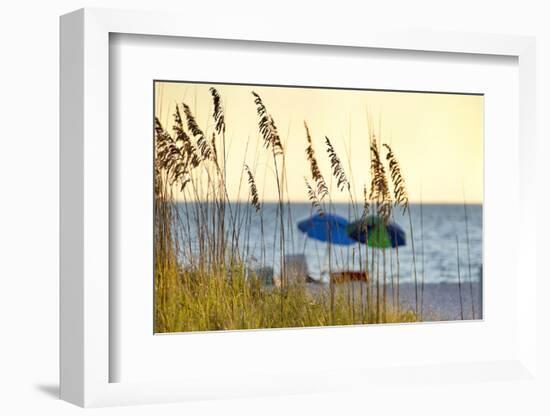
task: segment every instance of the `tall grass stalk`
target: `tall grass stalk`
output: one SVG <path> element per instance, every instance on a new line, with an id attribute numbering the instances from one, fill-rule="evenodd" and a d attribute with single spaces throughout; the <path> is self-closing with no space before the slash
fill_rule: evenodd
<path id="1" fill-rule="evenodd" d="M 466 203 L 464 198 L 464 211 L 465 229 L 466 233 L 467 253 L 468 267 L 469 287 L 470 291 L 471 307 L 472 319 L 476 319 L 475 305 L 474 301 L 473 286 L 471 268 L 470 245 L 469 231 L 468 220 L 468 216 Z"/>
<path id="2" fill-rule="evenodd" d="M 463 300 L 462 293 L 461 275 L 460 270 L 460 261 L 459 244 L 458 235 L 456 235 L 456 244 L 457 266 L 457 270 L 458 284 L 459 294 L 460 308 L 460 312 L 461 320 L 464 320 Z"/>
<path id="3" fill-rule="evenodd" d="M 422 272 L 421 281 L 420 312 L 420 319 L 422 320 L 423 316 L 424 302 L 425 275 L 425 262 L 424 239 L 424 228 L 423 205 L 422 198 L 421 196 L 420 205 L 420 212 L 421 234 L 421 258 Z"/>
<path id="4" fill-rule="evenodd" d="M 286 284 L 285 255 L 285 237 L 284 214 L 284 200 L 277 157 L 283 154 L 284 150 L 282 144 L 274 119 L 268 112 L 260 96 L 256 93 L 252 92 L 257 109 L 257 113 L 259 117 L 258 126 L 266 147 L 271 149 L 275 172 L 279 208 L 278 215 L 280 226 L 280 258 L 281 284 L 283 288 Z"/>
<path id="5" fill-rule="evenodd" d="M 416 254 L 414 240 L 412 217 L 410 209 L 409 199 L 404 179 L 399 162 L 392 149 L 388 144 L 383 144 L 387 151 L 386 158 L 389 163 L 390 176 L 392 181 L 394 194 L 394 201 L 395 205 L 401 207 L 403 216 L 406 212 L 408 218 L 410 238 L 413 262 L 412 263 L 415 291 L 415 313 L 419 316 L 418 287 L 418 283 L 416 261 Z M 398 248 L 396 251 L 398 257 Z M 398 297 L 398 305 L 399 303 L 399 295 Z"/>

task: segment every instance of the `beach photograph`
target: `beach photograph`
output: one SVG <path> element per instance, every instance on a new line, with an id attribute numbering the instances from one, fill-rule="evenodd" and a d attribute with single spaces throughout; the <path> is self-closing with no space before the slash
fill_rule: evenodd
<path id="1" fill-rule="evenodd" d="M 232 84 L 160 80 L 153 82 L 154 208 L 154 333 L 269 329 L 478 320 L 483 318 L 483 95 L 446 92 L 419 92 L 298 86 Z"/>

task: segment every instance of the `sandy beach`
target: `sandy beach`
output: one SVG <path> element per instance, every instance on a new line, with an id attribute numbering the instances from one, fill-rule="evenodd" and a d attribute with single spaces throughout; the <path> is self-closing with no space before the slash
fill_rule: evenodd
<path id="1" fill-rule="evenodd" d="M 482 283 L 473 281 L 470 292 L 470 285 L 467 281 L 462 283 L 460 292 L 458 284 L 453 282 L 429 283 L 424 283 L 424 299 L 422 303 L 422 315 L 423 321 L 438 321 L 482 319 Z M 406 282 L 400 284 L 399 296 L 402 309 L 415 309 L 415 284 Z M 337 291 L 352 291 L 357 300 L 360 300 L 361 285 L 365 283 L 356 282 L 351 283 L 345 283 L 336 285 Z M 309 284 L 308 287 L 313 292 L 321 290 L 329 290 L 327 284 Z M 388 285 L 386 294 L 389 305 L 393 297 L 392 286 Z M 421 303 L 421 282 L 418 283 L 419 303 Z M 367 286 L 363 286 L 363 294 L 365 295 Z M 461 312 L 461 294 L 462 296 L 462 315 Z M 372 296 L 376 297 L 375 292 Z"/>
<path id="2" fill-rule="evenodd" d="M 461 320 L 461 316 L 460 293 L 458 283 L 430 283 L 424 285 L 424 291 L 423 314 L 424 320 Z M 470 295 L 470 283 L 466 282 L 461 284 L 463 319 L 482 319 L 482 284 L 475 282 L 472 283 L 472 296 Z M 402 306 L 414 309 L 415 303 L 415 295 L 414 284 L 410 283 L 400 285 L 400 297 Z M 473 310 L 476 316 L 472 316 L 472 298 L 473 300 Z M 420 283 L 418 286 L 420 291 Z"/>

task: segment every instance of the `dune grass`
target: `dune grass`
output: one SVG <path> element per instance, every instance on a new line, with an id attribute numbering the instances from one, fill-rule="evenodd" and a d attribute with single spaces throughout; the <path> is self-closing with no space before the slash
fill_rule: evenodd
<path id="1" fill-rule="evenodd" d="M 226 127 L 222 98 L 216 89 L 211 87 L 214 127 L 210 133 L 200 128 L 188 104 L 177 105 L 171 133 L 155 119 L 155 247 L 154 262 L 155 308 L 154 312 L 155 332 L 176 332 L 245 329 L 303 327 L 418 321 L 418 300 L 415 310 L 402 310 L 399 298 L 399 249 L 376 249 L 358 244 L 358 254 L 365 278 L 358 291 L 354 284 L 307 285 L 305 279 L 291 279 L 287 270 L 285 256 L 289 251 L 286 236 L 294 232 L 289 206 L 291 202 L 285 194 L 287 176 L 283 143 L 273 118 L 259 95 L 253 92 L 251 98 L 257 107 L 259 136 L 273 163 L 275 179 L 273 184 L 278 194 L 276 219 L 269 218 L 277 226 L 275 237 L 262 235 L 261 240 L 278 237 L 271 258 L 279 267 L 278 285 L 267 285 L 247 262 L 247 248 L 238 243 L 250 237 L 251 217 L 257 214 L 263 222 L 263 204 L 254 174 L 255 163 L 243 163 L 243 180 L 249 191 L 247 209 L 233 206 L 226 189 L 225 150 Z M 329 137 L 325 137 L 326 153 L 331 165 L 331 173 L 337 185 L 337 192 L 349 193 L 352 220 L 366 219 L 370 212 L 376 214 L 387 223 L 392 218 L 392 209 L 398 206 L 410 213 L 404 179 L 395 153 L 370 130 L 366 135 L 371 143 L 370 192 L 364 184 L 364 201 L 359 209 L 343 165 Z M 305 178 L 305 192 L 312 204 L 312 211 L 321 214 L 331 211 L 331 198 L 325 177 L 318 166 L 317 155 L 308 125 L 305 121 L 304 162 L 310 165 L 311 178 Z M 397 263 L 397 291 L 393 291 L 394 275 L 388 271 L 385 251 L 390 251 L 390 268 L 395 257 Z M 262 248 L 261 266 L 266 265 L 268 256 Z M 392 284 L 392 296 L 388 299 L 386 292 L 387 285 Z M 386 149 L 386 161 L 380 153 Z M 178 206 L 182 200 L 185 208 Z M 414 274 L 416 284 L 416 264 Z"/>
<path id="2" fill-rule="evenodd" d="M 175 268 L 165 269 L 157 271 L 157 281 L 163 281 L 163 285 L 157 288 L 156 297 L 156 332 L 176 332 L 273 328 L 313 327 L 335 325 L 348 325 L 374 323 L 375 321 L 364 318 L 359 303 L 350 303 L 347 291 L 336 291 L 332 306 L 329 292 L 310 293 L 303 284 L 288 284 L 284 290 L 273 288 L 266 289 L 258 278 L 246 276 L 243 269 L 237 267 L 231 271 L 231 279 L 225 272 L 204 274 L 194 273 L 179 273 Z M 416 322 L 416 316 L 413 311 L 399 313 L 388 310 L 385 315 L 384 322 Z"/>

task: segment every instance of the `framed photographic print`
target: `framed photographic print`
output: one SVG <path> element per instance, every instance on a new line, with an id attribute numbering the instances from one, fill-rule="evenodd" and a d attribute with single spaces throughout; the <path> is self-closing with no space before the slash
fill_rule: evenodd
<path id="1" fill-rule="evenodd" d="M 320 27 L 308 32 L 307 39 L 292 30 L 280 33 L 275 26 L 251 27 L 248 36 L 234 36 L 226 23 L 210 33 L 193 21 L 182 29 L 178 15 L 89 9 L 63 16 L 61 27 L 61 397 L 84 407 L 307 392 L 383 390 L 383 385 L 461 381 L 468 383 L 530 380 L 534 383 L 536 269 L 529 243 L 535 240 L 534 216 L 526 215 L 532 197 L 533 155 L 525 149 L 534 141 L 534 41 L 530 38 L 468 34 L 385 33 L 374 31 L 344 31 L 328 40 Z"/>

